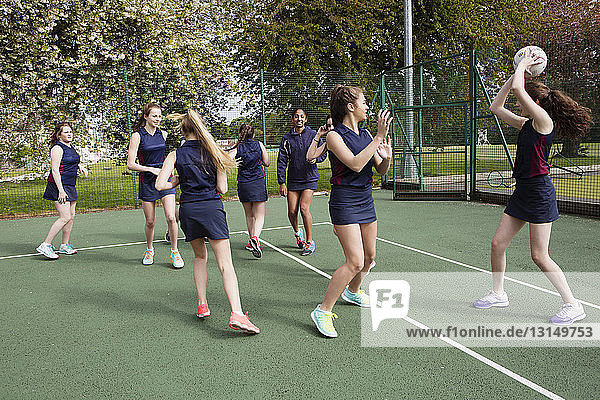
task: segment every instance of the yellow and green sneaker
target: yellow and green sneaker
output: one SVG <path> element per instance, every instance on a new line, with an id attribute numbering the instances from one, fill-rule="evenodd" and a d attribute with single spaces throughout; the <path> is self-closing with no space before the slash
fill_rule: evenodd
<path id="1" fill-rule="evenodd" d="M 338 318 L 337 315 L 331 312 L 320 310 L 321 303 L 311 312 L 311 317 L 320 333 L 327 337 L 334 338 L 338 336 L 337 332 L 333 324 L 333 319 Z"/>
<path id="2" fill-rule="evenodd" d="M 370 307 L 370 302 L 369 297 L 364 290 L 360 290 L 356 293 L 352 293 L 347 287 L 344 291 L 341 296 L 344 300 L 352 304 L 357 305 L 361 307 Z"/>

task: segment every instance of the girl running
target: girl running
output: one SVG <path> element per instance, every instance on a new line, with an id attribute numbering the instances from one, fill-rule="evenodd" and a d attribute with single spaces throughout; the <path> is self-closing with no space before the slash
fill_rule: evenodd
<path id="1" fill-rule="evenodd" d="M 309 163 L 306 158 L 307 151 L 317 133 L 306 125 L 307 120 L 306 113 L 301 109 L 296 109 L 292 118 L 294 125 L 290 132 L 284 135 L 281 141 L 278 155 L 277 166 L 278 182 L 280 186 L 280 195 L 287 196 L 288 210 L 288 217 L 294 231 L 297 246 L 302 249 L 301 256 L 311 255 L 315 250 L 315 243 L 312 236 L 312 216 L 310 212 L 310 205 L 314 192 L 318 186 L 319 174 L 315 162 Z M 298 223 L 298 211 L 300 211 L 306 231 L 306 241 Z M 327 154 L 317 157 L 316 162 L 323 162 Z M 286 182 L 286 169 L 287 171 L 287 185 Z"/>
<path id="2" fill-rule="evenodd" d="M 575 138 L 584 136 L 589 129 L 591 122 L 590 110 L 581 106 L 562 92 L 550 89 L 541 83 L 532 81 L 525 82 L 525 73 L 529 67 L 537 63 L 538 57 L 534 55 L 522 60 L 511 77 L 506 81 L 492 103 L 490 109 L 496 116 L 511 126 L 520 130 L 517 142 L 517 152 L 513 175 L 516 180 L 516 188 L 511 196 L 492 241 L 491 250 L 492 290 L 485 296 L 474 303 L 475 308 L 507 307 L 509 303 L 503 284 L 506 265 L 506 251 L 513 238 L 528 221 L 529 225 L 531 256 L 534 262 L 545 274 L 561 296 L 563 303 L 558 313 L 550 319 L 552 323 L 559 325 L 569 325 L 586 317 L 582 304 L 575 299 L 560 267 L 550 258 L 548 250 L 552 224 L 559 217 L 555 189 L 549 177 L 548 157 L 555 133 L 565 137 Z M 522 116 L 518 116 L 504 107 L 510 89 L 516 95 L 518 107 Z"/>
<path id="3" fill-rule="evenodd" d="M 264 166 L 268 167 L 270 163 L 269 157 L 265 147 L 261 142 L 254 140 L 254 128 L 249 124 L 242 124 L 239 129 L 238 140 L 234 147 L 229 151 L 229 155 L 237 160 L 239 164 L 238 175 L 238 197 L 243 206 L 245 214 L 248 231 L 250 237 L 249 242 L 245 248 L 252 252 L 253 256 L 257 258 L 262 258 L 262 252 L 259 238 L 264 224 L 265 212 L 265 204 L 267 200 L 267 193 Z"/>
<path id="4" fill-rule="evenodd" d="M 332 171 L 329 210 L 335 233 L 341 244 L 346 260 L 334 273 L 327 288 L 323 302 L 312 311 L 311 316 L 318 330 L 327 337 L 338 337 L 332 321 L 338 316 L 331 312 L 340 294 L 345 301 L 363 307 L 369 307 L 369 297 L 360 287 L 364 277 L 375 264 L 377 221 L 372 194 L 372 167 L 383 176 L 389 169 L 392 150 L 387 135 L 391 121 L 389 112 L 380 110 L 378 114 L 378 131 L 374 138 L 365 128 L 359 128 L 359 123 L 366 120 L 368 107 L 362 89 L 357 87 L 338 85 L 331 92 L 330 107 L 335 129 L 327 134 L 327 143 Z"/>
<path id="5" fill-rule="evenodd" d="M 156 177 L 160 171 L 165 158 L 167 133 L 160 130 L 159 126 L 162 119 L 162 110 L 157 104 L 149 103 L 142 108 L 142 113 L 134 127 L 134 131 L 131 137 L 128 151 L 127 166 L 130 170 L 139 171 L 139 196 L 146 221 L 145 228 L 147 247 L 142 260 L 144 265 L 151 265 L 154 261 L 154 249 L 153 245 L 154 233 L 156 200 L 161 200 L 168 226 L 169 236 L 171 244 L 171 256 L 172 266 L 177 269 L 183 268 L 184 262 L 178 250 L 177 244 L 178 228 L 175 210 L 176 206 L 175 193 L 174 189 L 159 191 L 155 188 Z M 137 156 L 139 163 L 135 162 Z"/>
<path id="6" fill-rule="evenodd" d="M 191 243 L 195 255 L 193 273 L 198 296 L 198 305 L 197 316 L 203 318 L 211 315 L 207 303 L 207 251 L 204 238 L 208 238 L 222 276 L 224 288 L 232 310 L 228 325 L 233 329 L 253 334 L 260 333 L 259 329 L 248 320 L 247 314 L 243 314 L 238 289 L 238 283 L 232 260 L 226 216 L 220 196 L 227 192 L 227 172 L 236 168 L 236 162 L 217 145 L 200 115 L 196 111 L 190 110 L 185 114 L 174 114 L 167 117 L 179 121 L 179 127 L 186 141 L 179 149 L 170 153 L 166 159 L 156 181 L 156 190 L 169 190 L 181 184 L 180 210 L 181 226 L 185 234 L 185 240 Z M 174 167 L 178 171 L 178 176 L 169 181 L 169 177 Z"/>
<path id="7" fill-rule="evenodd" d="M 80 165 L 80 156 L 72 146 L 73 131 L 69 123 L 64 122 L 56 125 L 50 141 L 51 150 L 50 155 L 51 171 L 48 177 L 46 187 L 43 198 L 54 202 L 59 215 L 58 220 L 52 225 L 44 242 L 40 244 L 36 250 L 48 258 L 53 259 L 60 258 L 52 245 L 53 238 L 62 230 L 62 242 L 57 253 L 69 255 L 78 253 L 69 242 L 70 234 L 72 229 L 78 197 L 76 189 L 76 183 L 78 170 L 87 178 L 88 173 L 86 169 Z"/>

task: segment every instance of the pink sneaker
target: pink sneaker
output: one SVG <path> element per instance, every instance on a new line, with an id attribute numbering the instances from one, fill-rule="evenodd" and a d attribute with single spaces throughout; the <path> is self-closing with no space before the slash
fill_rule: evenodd
<path id="1" fill-rule="evenodd" d="M 251 334 L 256 334 L 260 333 L 260 329 L 250 322 L 247 316 L 247 313 L 242 316 L 239 315 L 234 312 L 231 312 L 231 316 L 229 322 L 229 327 L 235 330 L 239 330 L 244 333 Z"/>
<path id="2" fill-rule="evenodd" d="M 210 316 L 210 311 L 207 304 L 200 304 L 199 306 L 198 304 L 197 317 L 202 318 L 204 318 Z"/>

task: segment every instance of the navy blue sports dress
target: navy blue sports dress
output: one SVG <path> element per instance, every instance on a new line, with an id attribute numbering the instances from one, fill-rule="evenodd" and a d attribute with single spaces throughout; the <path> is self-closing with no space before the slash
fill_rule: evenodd
<path id="1" fill-rule="evenodd" d="M 223 239 L 230 238 L 223 204 L 219 194 L 216 189 L 216 181 L 217 171 L 207 151 L 199 145 L 198 140 L 189 140 L 184 142 L 180 148 L 176 150 L 176 159 L 175 166 L 178 173 L 181 189 L 180 206 L 179 210 L 181 227 L 185 234 L 185 240 L 188 242 L 198 238 Z"/>
<path id="2" fill-rule="evenodd" d="M 359 223 L 370 223 L 377 220 L 372 193 L 372 170 L 374 162 L 374 156 L 370 159 L 360 172 L 353 171 L 337 158 L 330 150 L 329 152 L 330 161 L 332 170 L 331 185 L 331 193 L 329 203 L 329 210 L 332 223 L 336 225 L 343 225 Z M 358 134 L 341 123 L 335 127 L 335 131 L 341 136 L 345 144 L 355 156 L 372 142 L 372 137 L 366 129 L 360 128 Z"/>
<path id="3" fill-rule="evenodd" d="M 165 159 L 166 145 L 165 140 L 161 131 L 158 128 L 153 135 L 149 134 L 143 126 L 139 129 L 140 141 L 138 151 L 138 158 L 141 165 L 152 167 L 161 168 Z M 139 199 L 145 201 L 156 201 L 169 194 L 175 194 L 175 190 L 171 189 L 159 191 L 155 188 L 155 184 L 157 176 L 150 172 L 139 172 Z"/>
<path id="4" fill-rule="evenodd" d="M 237 146 L 236 159 L 240 161 L 238 172 L 238 195 L 240 202 L 258 202 L 267 201 L 267 194 L 265 174 L 262 162 L 262 149 L 259 142 L 251 139 L 246 139 Z"/>
<path id="5" fill-rule="evenodd" d="M 532 223 L 546 223 L 554 221 L 559 218 L 555 189 L 548 175 L 550 171 L 548 161 L 549 154 L 555 132 L 555 130 L 545 136 L 535 130 L 530 119 L 524 123 L 519 133 L 517 144 L 517 152 L 513 175 L 516 180 L 516 187 L 510 198 L 504 213 L 524 221 Z"/>
<path id="6" fill-rule="evenodd" d="M 315 163 L 309 163 L 306 159 L 307 151 L 317 132 L 306 125 L 301 134 L 297 133 L 294 128 L 282 138 L 279 149 L 277 164 L 278 182 L 280 185 L 286 183 L 286 167 L 287 169 L 287 187 L 289 191 L 316 190 L 318 186 L 319 175 L 316 163 L 323 162 L 327 155 L 326 153 L 317 158 Z M 323 139 L 319 139 L 319 146 L 323 143 Z"/>
<path id="7" fill-rule="evenodd" d="M 72 202 L 78 200 L 78 197 L 75 185 L 76 185 L 77 175 L 80 157 L 74 148 L 59 141 L 55 144 L 63 149 L 63 153 L 59 169 L 62 185 L 67 195 L 67 201 Z M 43 197 L 45 199 L 54 201 L 58 200 L 59 191 L 51 171 L 47 180 L 47 185 Z"/>

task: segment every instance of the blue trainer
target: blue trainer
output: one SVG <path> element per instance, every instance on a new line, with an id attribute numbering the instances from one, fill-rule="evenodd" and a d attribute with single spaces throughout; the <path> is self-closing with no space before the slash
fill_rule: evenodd
<path id="1" fill-rule="evenodd" d="M 341 296 L 344 300 L 352 304 L 359 305 L 357 306 L 369 308 L 370 306 L 370 301 L 369 297 L 364 290 L 360 290 L 356 293 L 353 293 L 346 287 L 344 291 Z"/>
<path id="2" fill-rule="evenodd" d="M 331 312 L 320 310 L 321 303 L 311 312 L 311 317 L 320 333 L 327 337 L 334 338 L 338 336 L 337 332 L 333 324 L 333 319 L 338 318 L 337 315 Z"/>
<path id="3" fill-rule="evenodd" d="M 306 256 L 312 254 L 315 250 L 315 242 L 313 241 L 309 241 L 311 242 L 305 242 L 305 245 L 303 250 L 301 253 L 302 256 Z"/>

